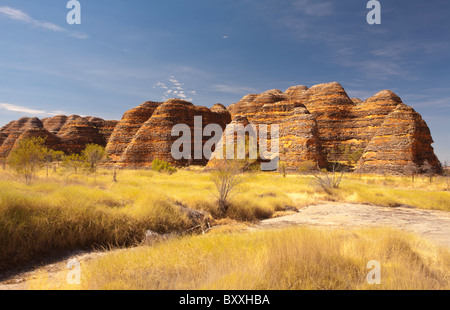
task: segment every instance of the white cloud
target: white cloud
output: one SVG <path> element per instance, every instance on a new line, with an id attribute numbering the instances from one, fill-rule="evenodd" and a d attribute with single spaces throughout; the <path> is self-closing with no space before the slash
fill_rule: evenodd
<path id="1" fill-rule="evenodd" d="M 44 21 L 40 21 L 30 16 L 26 13 L 20 10 L 16 9 L 6 6 L 0 6 L 0 14 L 2 14 L 8 18 L 14 20 L 29 24 L 41 28 L 57 32 L 67 33 L 71 36 L 80 39 L 86 39 L 89 37 L 87 34 L 76 32 L 70 32 L 64 28 L 52 23 Z"/>
<path id="2" fill-rule="evenodd" d="M 65 112 L 61 111 L 47 111 L 34 109 L 22 106 L 6 103 L 0 103 L 0 109 L 12 112 L 21 113 L 19 114 L 37 115 L 41 116 L 42 115 L 53 116 L 55 115 L 66 114 Z"/>
<path id="3" fill-rule="evenodd" d="M 52 23 L 39 21 L 31 17 L 27 14 L 25 12 L 9 7 L 5 6 L 1 6 L 3 7 L 0 7 L 0 13 L 4 14 L 8 18 L 30 24 L 50 30 L 59 32 L 63 32 L 67 30 L 59 26 Z"/>
<path id="4" fill-rule="evenodd" d="M 170 97 L 174 97 L 181 98 L 188 101 L 193 101 L 193 99 L 192 98 L 188 98 L 187 94 L 194 96 L 198 95 L 197 94 L 196 90 L 192 91 L 187 90 L 182 87 L 183 83 L 182 83 L 173 76 L 170 76 L 168 80 L 171 84 L 172 85 L 167 85 L 166 83 L 158 81 L 153 87 L 156 88 L 160 88 L 164 90 L 165 90 L 162 99 L 164 101 L 170 98 Z"/>

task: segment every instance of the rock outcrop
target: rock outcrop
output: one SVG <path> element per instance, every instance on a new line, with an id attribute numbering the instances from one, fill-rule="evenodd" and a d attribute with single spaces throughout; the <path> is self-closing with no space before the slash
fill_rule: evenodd
<path id="1" fill-rule="evenodd" d="M 401 103 L 388 115 L 371 140 L 366 148 L 364 153 L 358 163 L 357 170 L 363 173 L 376 173 L 382 171 L 387 171 L 400 174 L 404 172 L 405 166 L 412 162 L 419 168 L 427 160 L 436 173 L 441 171 L 440 163 L 431 146 L 433 142 L 428 126 L 422 118 L 413 108 Z"/>
<path id="2" fill-rule="evenodd" d="M 120 160 L 120 158 L 127 147 L 134 137 L 136 133 L 141 127 L 152 115 L 156 108 L 162 104 L 161 102 L 155 102 L 149 101 L 143 103 L 137 107 L 125 112 L 122 118 L 115 127 L 106 146 L 106 150 L 112 161 L 112 162 L 116 162 Z"/>
<path id="3" fill-rule="evenodd" d="M 79 117 L 67 122 L 60 130 L 57 135 L 61 140 L 64 146 L 64 151 L 67 153 L 81 153 L 85 149 L 86 145 L 91 143 L 106 146 L 106 141 L 105 137 L 100 134 L 99 128 L 90 122 L 84 117 Z"/>
<path id="4" fill-rule="evenodd" d="M 215 105 L 210 109 L 200 106 L 196 106 L 189 102 L 179 99 L 171 99 L 161 104 L 159 104 L 148 119 L 135 131 L 138 122 L 142 121 L 143 117 L 133 122 L 126 121 L 130 114 L 135 115 L 133 110 L 126 113 L 123 118 L 125 126 L 129 130 L 120 141 L 124 143 L 134 131 L 135 133 L 121 155 L 118 151 L 117 153 L 118 148 L 110 144 L 117 144 L 117 140 L 112 139 L 118 131 L 117 127 L 110 140 L 107 147 L 108 150 L 114 150 L 116 158 L 120 157 L 116 162 L 119 166 L 138 167 L 149 167 L 154 159 L 160 159 L 178 165 L 185 165 L 189 163 L 205 165 L 208 161 L 206 157 L 195 158 L 196 149 L 194 124 L 196 116 L 201 118 L 199 129 L 203 130 L 208 124 L 216 124 L 220 125 L 222 129 L 231 121 L 231 116 L 223 105 Z M 171 152 L 173 143 L 181 137 L 172 135 L 172 128 L 177 124 L 182 124 L 189 129 L 190 135 L 185 137 L 190 145 L 192 160 L 184 159 L 174 159 Z M 201 146 L 202 148 L 208 138 L 201 135 Z M 151 108 L 146 111 L 150 112 Z"/>
<path id="5" fill-rule="evenodd" d="M 251 124 L 280 124 L 280 159 L 286 162 L 288 169 L 295 170 L 306 160 L 314 160 L 319 167 L 325 167 L 327 162 L 336 161 L 344 163 L 349 162 L 349 155 L 358 152 L 363 155 L 358 164 L 358 169 L 369 172 L 388 172 L 397 173 L 410 162 L 420 165 L 426 160 L 432 165 L 435 171 L 441 171 L 440 165 L 431 145 L 433 141 L 428 127 L 419 114 L 404 104 L 399 97 L 389 90 L 385 90 L 364 101 L 357 98 L 350 98 L 338 82 L 314 85 L 309 89 L 303 85 L 291 87 L 283 93 L 279 90 L 270 90 L 263 93 L 246 95 L 238 102 L 231 105 L 228 109 L 233 117 L 247 117 Z M 385 136 L 392 131 L 390 140 Z"/>
<path id="6" fill-rule="evenodd" d="M 1 147 L 3 143 L 8 137 L 8 135 L 6 133 L 0 132 L 0 147 Z"/>
<path id="7" fill-rule="evenodd" d="M 106 121 L 100 118 L 90 117 L 85 118 L 78 115 L 64 116 L 66 115 L 58 115 L 58 116 L 42 119 L 25 117 L 9 123 L 0 129 L 0 158 L 6 158 L 21 139 L 32 137 L 42 137 L 45 141 L 45 145 L 53 150 L 63 151 L 68 154 L 82 152 L 88 143 L 93 143 L 105 146 L 113 130 L 118 121 Z"/>
<path id="8" fill-rule="evenodd" d="M 6 158 L 14 147 L 16 141 L 20 138 L 21 134 L 27 131 L 38 130 L 42 130 L 43 126 L 42 122 L 36 117 L 32 118 L 25 117 L 27 118 L 22 118 L 16 121 L 11 122 L 2 128 L 1 132 L 7 135 L 7 137 L 4 141 L 0 148 L 0 158 Z"/>
<path id="9" fill-rule="evenodd" d="M 239 102 L 230 106 L 229 110 L 234 118 L 233 123 L 241 123 L 240 119 L 248 120 L 250 124 L 255 125 L 259 134 L 257 140 L 258 152 L 261 156 L 261 151 L 260 146 L 264 146 L 268 153 L 267 155 L 263 155 L 264 159 L 269 159 L 274 158 L 270 151 L 273 143 L 278 143 L 278 141 L 272 141 L 272 125 L 278 125 L 279 139 L 279 157 L 285 162 L 288 169 L 293 170 L 298 169 L 299 164 L 308 161 L 312 161 L 323 168 L 326 164 L 319 140 L 319 134 L 316 120 L 301 101 L 307 88 L 303 86 L 290 87 L 285 93 L 275 89 L 267 91 L 259 95 L 247 95 Z M 267 135 L 261 135 L 259 128 L 260 125 L 267 125 Z M 218 165 L 220 161 L 214 160 L 207 165 L 211 168 Z M 224 134 L 221 143 L 226 145 L 227 139 L 234 138 Z"/>
<path id="10" fill-rule="evenodd" d="M 54 117 L 46 118 L 42 119 L 42 121 L 44 128 L 53 134 L 57 134 L 66 123 L 68 120 L 68 116 L 64 115 L 59 115 Z"/>
<path id="11" fill-rule="evenodd" d="M 110 158 L 108 164 L 126 167 L 148 167 L 154 159 L 161 159 L 177 165 L 198 164 L 213 167 L 220 162 L 201 155 L 204 145 L 211 137 L 202 133 L 207 125 L 216 124 L 223 130 L 228 126 L 252 124 L 257 130 L 267 125 L 268 137 L 258 134 L 257 146 L 265 145 L 267 158 L 277 156 L 285 163 L 288 170 L 295 171 L 305 162 L 313 162 L 319 167 L 327 167 L 330 162 L 350 163 L 350 157 L 357 170 L 366 173 L 401 173 L 410 162 L 420 167 L 426 160 L 437 173 L 442 169 L 432 147 L 433 142 L 429 128 L 420 115 L 389 90 L 381 91 L 365 101 L 350 97 L 338 82 L 314 85 L 310 88 L 302 85 L 290 87 L 285 91 L 274 89 L 258 94 L 249 94 L 227 108 L 219 103 L 210 108 L 201 107 L 180 99 L 171 99 L 165 102 L 148 101 L 126 112 L 120 121 L 106 121 L 98 117 L 73 115 L 69 116 L 60 115 L 40 120 L 26 117 L 9 123 L 0 130 L 0 157 L 6 157 L 20 139 L 35 136 L 44 137 L 48 147 L 68 153 L 80 153 L 89 142 L 105 146 Z M 180 129 L 188 131 L 183 151 L 190 152 L 192 159 L 179 159 L 172 156 L 173 142 L 180 142 L 180 136 L 172 136 L 172 129 L 179 124 L 185 124 Z M 270 150 L 272 142 L 279 143 L 279 153 L 272 154 Z M 278 127 L 279 141 L 271 134 L 271 129 Z M 225 132 L 221 137 L 223 142 L 228 138 Z M 197 131 L 193 129 L 200 118 Z"/>

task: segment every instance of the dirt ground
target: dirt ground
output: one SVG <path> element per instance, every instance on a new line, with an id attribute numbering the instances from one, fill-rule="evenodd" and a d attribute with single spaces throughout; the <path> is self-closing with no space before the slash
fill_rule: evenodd
<path id="1" fill-rule="evenodd" d="M 445 246 L 450 247 L 450 213 L 443 211 L 419 209 L 407 206 L 397 207 L 385 207 L 361 204 L 339 203 L 327 203 L 325 204 L 313 205 L 303 208 L 297 213 L 291 215 L 265 220 L 258 225 L 261 228 L 269 228 L 282 227 L 294 225 L 301 225 L 322 226 L 336 228 L 387 226 L 404 230 L 418 234 L 438 244 Z"/>
<path id="2" fill-rule="evenodd" d="M 361 204 L 339 203 L 325 203 L 302 208 L 298 213 L 262 221 L 251 229 L 263 229 L 278 228 L 296 225 L 304 225 L 334 228 L 351 228 L 381 226 L 388 226 L 416 233 L 439 245 L 450 247 L 450 213 L 445 211 L 425 210 L 405 206 L 393 208 Z M 87 261 L 97 258 L 109 252 L 79 252 L 67 256 L 57 262 L 44 265 L 37 271 L 32 270 L 13 275 L 6 280 L 0 281 L 0 290 L 24 290 L 32 288 L 44 273 L 47 280 L 64 281 L 68 272 L 67 263 L 70 259 L 76 258 L 82 264 Z"/>

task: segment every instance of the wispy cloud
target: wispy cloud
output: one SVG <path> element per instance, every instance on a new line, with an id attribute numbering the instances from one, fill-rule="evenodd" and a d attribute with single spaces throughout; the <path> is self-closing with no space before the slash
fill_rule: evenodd
<path id="1" fill-rule="evenodd" d="M 33 18 L 24 12 L 10 7 L 5 6 L 1 6 L 3 7 L 0 7 L 0 13 L 11 19 L 19 21 L 26 23 L 49 30 L 60 32 L 64 32 L 67 31 L 63 28 L 57 25 L 52 23 L 39 21 Z"/>
<path id="2" fill-rule="evenodd" d="M 398 78 L 400 77 L 407 80 L 415 80 L 418 78 L 413 75 L 410 71 L 403 66 L 402 63 L 389 60 L 382 59 L 378 60 L 361 60 L 341 59 L 341 65 L 348 67 L 353 67 L 366 76 L 373 79 L 381 80 L 385 80 L 393 78 Z"/>
<path id="3" fill-rule="evenodd" d="M 31 108 L 18 105 L 16 105 L 8 103 L 0 103 L 0 110 L 4 110 L 17 113 L 30 115 L 37 116 L 53 116 L 55 115 L 66 114 L 65 112 L 61 111 L 51 111 L 39 110 Z"/>
<path id="4" fill-rule="evenodd" d="M 56 32 L 66 33 L 71 36 L 80 39 L 85 39 L 89 37 L 87 34 L 76 32 L 71 32 L 66 29 L 55 24 L 50 22 L 42 21 L 36 19 L 32 17 L 26 13 L 20 10 L 6 6 L 0 6 L 0 13 L 10 19 L 18 21 L 24 23 L 29 24 L 36 27 Z"/>
<path id="5" fill-rule="evenodd" d="M 170 98 L 180 98 L 189 101 L 193 101 L 192 97 L 197 95 L 197 91 L 187 90 L 184 88 L 182 83 L 173 76 L 171 76 L 168 80 L 169 83 L 166 83 L 158 81 L 153 87 L 154 88 L 159 88 L 164 90 L 164 94 L 163 95 L 162 100 L 166 100 Z"/>

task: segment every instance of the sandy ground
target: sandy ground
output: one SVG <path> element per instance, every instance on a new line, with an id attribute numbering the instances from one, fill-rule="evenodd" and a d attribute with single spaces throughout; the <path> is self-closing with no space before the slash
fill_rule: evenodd
<path id="1" fill-rule="evenodd" d="M 430 210 L 423 210 L 405 206 L 392 208 L 360 204 L 338 203 L 326 203 L 302 208 L 298 213 L 262 221 L 253 229 L 263 229 L 278 228 L 296 225 L 304 225 L 334 228 L 352 228 L 378 226 L 388 226 L 416 233 L 442 246 L 450 247 L 450 212 Z M 110 252 L 78 252 L 67 256 L 54 263 L 45 264 L 37 271 L 33 270 L 12 275 L 5 280 L 0 281 L 0 290 L 24 290 L 32 288 L 44 277 L 46 282 L 64 282 L 68 273 L 67 262 L 75 257 L 81 264 L 104 255 Z M 123 249 L 114 251 L 123 251 Z"/>
<path id="2" fill-rule="evenodd" d="M 23 271 L 16 274 L 13 274 L 5 280 L 0 281 L 0 290 L 27 290 L 39 287 L 39 289 L 44 288 L 52 289 L 56 288 L 69 289 L 77 289 L 77 284 L 72 286 L 67 284 L 67 276 L 70 271 L 67 264 L 68 264 L 69 260 L 76 259 L 83 267 L 83 264 L 89 261 L 105 255 L 112 251 L 77 251 L 73 253 L 66 255 L 55 262 L 51 263 L 43 263 L 42 266 L 27 271 Z M 123 251 L 124 249 L 111 250 L 114 251 Z M 47 285 L 55 282 L 55 286 Z M 58 285 L 62 283 L 62 287 Z"/>
<path id="3" fill-rule="evenodd" d="M 297 225 L 323 226 L 333 228 L 339 228 L 387 226 L 396 228 L 419 234 L 433 242 L 445 246 L 450 247 L 450 212 L 431 210 L 425 210 L 404 206 L 395 208 L 361 204 L 339 203 L 327 203 L 325 204 L 313 205 L 303 208 L 297 213 L 291 215 L 265 220 L 258 225 L 258 228 L 273 228 Z"/>

